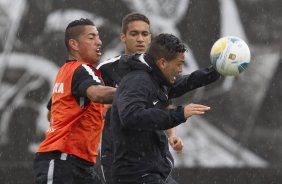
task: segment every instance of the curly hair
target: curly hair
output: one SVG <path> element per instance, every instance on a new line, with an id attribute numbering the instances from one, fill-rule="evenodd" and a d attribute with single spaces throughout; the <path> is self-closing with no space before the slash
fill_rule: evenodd
<path id="1" fill-rule="evenodd" d="M 164 34 L 160 34 L 154 38 L 148 49 L 146 53 L 154 59 L 155 61 L 161 58 L 164 58 L 169 61 L 175 58 L 178 53 L 183 53 L 187 51 L 187 49 L 183 43 L 175 36 L 171 34 L 166 34 L 162 33 Z"/>

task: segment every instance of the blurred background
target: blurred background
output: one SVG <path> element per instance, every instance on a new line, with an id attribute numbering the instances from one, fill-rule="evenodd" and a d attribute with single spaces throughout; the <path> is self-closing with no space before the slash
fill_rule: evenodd
<path id="1" fill-rule="evenodd" d="M 203 116 L 190 118 L 187 123 L 181 125 L 176 129 L 177 133 L 184 140 L 184 150 L 180 155 L 172 151 L 175 161 L 174 178 L 181 184 L 226 184 L 239 183 L 274 184 L 282 183 L 282 107 L 281 103 L 282 97 L 282 66 L 281 62 L 282 46 L 282 1 L 278 0 L 174 0 L 47 0 L 43 1 L 35 0 L 0 0 L 0 180 L 0 184 L 29 183 L 34 183 L 32 166 L 34 154 L 39 144 L 44 138 L 44 133 L 49 126 L 46 116 L 47 111 L 46 106 L 50 96 L 53 83 L 57 70 L 65 61 L 67 54 L 64 44 L 64 31 L 68 23 L 75 19 L 86 17 L 94 21 L 98 28 L 103 42 L 103 54 L 102 61 L 122 53 L 123 47 L 119 40 L 119 34 L 123 16 L 133 11 L 142 12 L 150 18 L 153 36 L 160 33 L 171 33 L 177 35 L 186 44 L 189 49 L 183 73 L 188 74 L 193 71 L 210 65 L 209 53 L 213 44 L 218 38 L 229 35 L 237 36 L 246 41 L 250 48 L 252 57 L 248 69 L 237 77 L 223 77 L 218 81 L 208 86 L 194 91 L 174 100 L 174 104 L 183 104 L 192 102 L 210 105 L 212 110 Z"/>

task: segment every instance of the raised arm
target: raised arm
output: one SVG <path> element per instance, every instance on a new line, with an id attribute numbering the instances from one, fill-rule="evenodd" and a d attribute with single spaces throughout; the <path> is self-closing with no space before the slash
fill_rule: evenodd
<path id="1" fill-rule="evenodd" d="M 213 66 L 206 68 L 197 70 L 188 75 L 179 76 L 173 86 L 170 88 L 169 93 L 169 97 L 171 98 L 175 98 L 180 96 L 190 91 L 200 87 L 205 86 L 213 82 L 214 82 L 220 78 L 220 74 L 217 72 Z"/>

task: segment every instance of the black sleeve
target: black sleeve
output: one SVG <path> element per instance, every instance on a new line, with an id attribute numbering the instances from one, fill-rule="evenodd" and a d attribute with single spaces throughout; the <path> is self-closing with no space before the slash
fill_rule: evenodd
<path id="1" fill-rule="evenodd" d="M 108 65 L 102 65 L 99 69 L 101 73 L 101 76 L 106 86 L 110 86 L 115 87 L 113 86 L 112 86 L 112 82 L 111 78 L 108 74 L 107 72 L 109 69 L 107 68 L 110 68 L 106 66 Z"/>
<path id="2" fill-rule="evenodd" d="M 172 87 L 169 91 L 169 98 L 175 98 L 180 96 L 190 91 L 200 87 L 205 86 L 215 81 L 220 78 L 220 75 L 213 66 L 206 68 L 197 70 L 191 73 L 190 75 L 186 75 L 178 77 L 176 81 Z"/>
<path id="3" fill-rule="evenodd" d="M 74 97 L 87 97 L 86 92 L 87 88 L 91 86 L 92 85 L 102 85 L 102 82 L 98 75 L 95 72 L 91 67 L 85 64 L 84 64 L 80 66 L 75 70 L 72 81 L 72 93 Z"/>
<path id="4" fill-rule="evenodd" d="M 97 68 L 100 70 L 102 78 L 106 86 L 117 87 L 121 79 L 121 77 L 119 73 L 120 69 L 118 68 L 118 64 L 120 60 L 121 56 L 120 55 L 115 57 L 114 57 L 103 62 L 98 65 Z"/>
<path id="5" fill-rule="evenodd" d="M 48 100 L 47 106 L 46 106 L 49 111 L 51 111 L 52 99 L 52 97 L 50 97 L 49 102 Z"/>
<path id="6" fill-rule="evenodd" d="M 166 109 L 153 108 L 149 108 L 153 102 L 150 100 L 152 93 L 155 88 L 152 88 L 152 83 L 149 77 L 144 80 L 140 80 L 140 76 L 134 74 L 132 75 L 127 75 L 123 80 L 122 84 L 119 86 L 116 98 L 116 104 L 121 122 L 123 126 L 129 129 L 137 129 L 150 130 L 154 129 L 165 130 L 176 126 L 181 123 L 185 122 L 186 120 L 184 116 L 184 109 L 180 106 L 175 109 L 166 110 Z"/>

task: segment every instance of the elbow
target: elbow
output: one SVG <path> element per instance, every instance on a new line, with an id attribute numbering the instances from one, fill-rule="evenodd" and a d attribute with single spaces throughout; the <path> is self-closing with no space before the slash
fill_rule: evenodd
<path id="1" fill-rule="evenodd" d="M 137 122 L 132 115 L 124 113 L 121 117 L 120 119 L 121 123 L 124 128 L 128 128 L 131 129 L 138 126 Z"/>
<path id="2" fill-rule="evenodd" d="M 113 100 L 114 94 L 116 90 L 117 89 L 109 87 L 101 86 L 92 86 L 88 88 L 86 92 L 87 97 L 92 101 L 96 103 L 109 104 L 111 104 Z"/>
<path id="3" fill-rule="evenodd" d="M 126 127 L 124 128 L 130 127 L 130 122 L 131 122 L 127 117 L 123 116 L 121 116 L 120 121 L 123 127 Z"/>
<path id="4" fill-rule="evenodd" d="M 113 96 L 108 95 L 107 97 L 107 95 L 99 94 L 93 94 L 90 98 L 90 100 L 96 103 L 107 104 L 113 103 L 112 102 Z"/>

